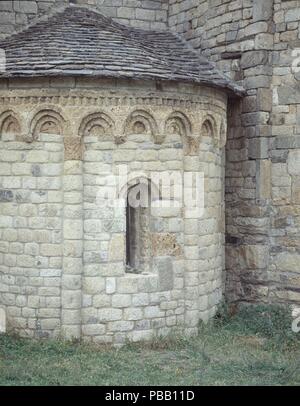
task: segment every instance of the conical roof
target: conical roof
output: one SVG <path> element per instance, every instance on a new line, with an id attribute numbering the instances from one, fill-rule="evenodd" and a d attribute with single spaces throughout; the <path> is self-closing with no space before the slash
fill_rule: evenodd
<path id="1" fill-rule="evenodd" d="M 219 71 L 214 64 L 196 52 L 180 37 L 168 31 L 150 31 L 124 26 L 97 12 L 84 7 L 69 6 L 53 15 L 46 20 L 42 19 L 38 22 L 24 30 L 0 41 L 0 48 L 5 49 L 6 59 L 6 70 L 0 73 L 0 78 L 55 76 L 80 76 L 164 80 L 193 82 L 226 89 L 237 94 L 243 94 L 243 88 Z"/>

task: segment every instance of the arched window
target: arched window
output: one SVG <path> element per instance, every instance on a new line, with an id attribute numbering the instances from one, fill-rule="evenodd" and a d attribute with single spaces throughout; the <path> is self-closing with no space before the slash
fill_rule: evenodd
<path id="1" fill-rule="evenodd" d="M 126 268 L 127 272 L 140 272 L 149 270 L 151 259 L 151 242 L 149 230 L 150 218 L 150 213 L 151 191 L 150 182 L 144 180 L 137 183 L 129 189 L 127 194 L 126 215 Z"/>

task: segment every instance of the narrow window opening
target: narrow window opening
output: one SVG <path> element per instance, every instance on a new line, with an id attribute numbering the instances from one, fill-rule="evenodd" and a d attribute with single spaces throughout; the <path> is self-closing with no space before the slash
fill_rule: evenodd
<path id="1" fill-rule="evenodd" d="M 150 205 L 150 186 L 148 182 L 146 183 L 138 183 L 129 189 L 127 196 L 126 207 L 126 272 L 138 273 L 149 270 L 151 259 L 150 251 L 151 246 L 149 229 Z"/>

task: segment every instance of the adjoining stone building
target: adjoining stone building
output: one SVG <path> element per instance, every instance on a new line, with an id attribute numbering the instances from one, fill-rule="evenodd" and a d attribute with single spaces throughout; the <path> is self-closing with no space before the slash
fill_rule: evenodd
<path id="1" fill-rule="evenodd" d="M 299 115 L 300 0 L 258 0 L 92 0 L 88 1 L 78 0 L 0 1 L 0 34 L 3 38 L 0 47 L 6 54 L 6 70 L 0 73 L 0 215 L 0 307 L 5 310 L 9 327 L 26 336 L 48 336 L 83 337 L 88 340 L 121 343 L 126 339 L 141 340 L 177 329 L 188 334 L 195 334 L 199 320 L 211 318 L 224 295 L 230 302 L 300 303 L 299 201 L 300 168 Z M 187 207 L 128 210 L 127 199 L 137 184 L 160 195 L 150 177 L 152 172 L 172 171 L 185 174 L 204 172 L 204 214 L 191 216 Z M 105 183 L 98 174 L 117 173 L 121 164 L 138 174 L 120 191 L 121 207 L 102 206 L 97 198 Z"/>

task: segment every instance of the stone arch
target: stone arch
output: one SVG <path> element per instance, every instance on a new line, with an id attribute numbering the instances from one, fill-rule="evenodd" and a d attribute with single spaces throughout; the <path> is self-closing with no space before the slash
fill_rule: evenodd
<path id="1" fill-rule="evenodd" d="M 153 116 L 153 115 L 145 110 L 139 109 L 130 113 L 125 122 L 124 129 L 124 135 L 141 134 L 147 134 L 152 136 L 155 142 L 159 142 L 158 131 L 158 127 L 156 121 Z"/>
<path id="2" fill-rule="evenodd" d="M 181 137 L 186 138 L 190 136 L 192 132 L 192 125 L 190 121 L 187 116 L 183 113 L 178 111 L 175 111 L 170 114 L 166 120 L 165 125 L 165 133 L 179 134 Z"/>
<path id="3" fill-rule="evenodd" d="M 218 132 L 217 123 L 215 119 L 211 114 L 207 114 L 203 119 L 202 121 L 201 130 L 201 137 L 208 137 L 212 139 L 215 145 L 217 142 Z"/>
<path id="4" fill-rule="evenodd" d="M 17 116 L 16 113 L 11 110 L 7 110 L 0 114 L 0 137 L 5 134 L 14 134 L 18 136 L 20 136 L 21 131 L 21 127 L 20 120 Z"/>
<path id="5" fill-rule="evenodd" d="M 129 189 L 139 183 L 145 185 L 149 184 L 151 187 L 151 199 L 154 200 L 158 200 L 161 198 L 161 194 L 159 190 L 159 188 L 153 180 L 144 174 L 142 173 L 140 174 L 134 174 L 134 177 L 128 179 L 126 184 L 122 185 L 118 194 L 118 199 L 126 199 Z"/>
<path id="6" fill-rule="evenodd" d="M 179 135 L 181 137 L 182 143 L 184 147 L 185 153 L 190 153 L 192 147 L 191 144 L 193 143 L 192 130 L 192 126 L 191 122 L 187 116 L 183 113 L 178 111 L 173 111 L 168 117 L 165 122 L 165 134 Z"/>
<path id="7" fill-rule="evenodd" d="M 79 130 L 79 135 L 82 136 L 89 136 L 89 135 L 101 137 L 101 139 L 106 140 L 111 140 L 113 135 L 115 126 L 114 122 L 110 116 L 103 112 L 97 112 L 90 114 L 83 118 L 80 125 Z"/>
<path id="8" fill-rule="evenodd" d="M 31 122 L 30 128 L 30 132 L 32 140 L 36 140 L 41 132 L 42 133 L 64 135 L 65 120 L 61 113 L 51 108 L 44 108 L 46 109 L 39 110 L 34 116 Z"/>

